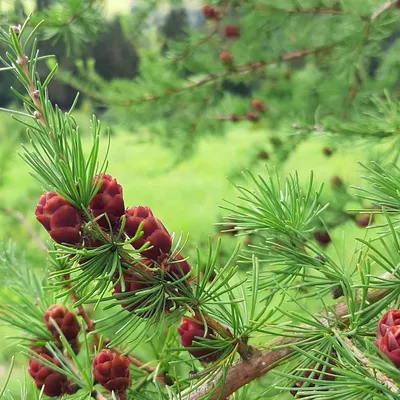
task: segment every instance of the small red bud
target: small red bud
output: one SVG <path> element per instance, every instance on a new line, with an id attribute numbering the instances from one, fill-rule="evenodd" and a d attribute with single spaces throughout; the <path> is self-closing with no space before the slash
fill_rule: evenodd
<path id="1" fill-rule="evenodd" d="M 167 230 L 160 220 L 154 216 L 152 211 L 149 207 L 140 206 L 136 207 L 132 207 L 126 211 L 126 219 L 125 232 L 130 237 L 134 237 L 141 223 L 143 222 L 143 236 L 132 243 L 132 245 L 135 249 L 139 249 L 148 241 L 152 247 L 142 252 L 142 256 L 150 259 L 156 261 L 164 255 L 170 252 L 172 244 L 172 239 Z"/>
<path id="2" fill-rule="evenodd" d="M 261 112 L 265 111 L 265 109 L 264 105 L 262 101 L 258 99 L 253 99 L 251 103 L 253 108 L 254 109 L 259 112 Z"/>
<path id="3" fill-rule="evenodd" d="M 194 348 L 189 350 L 192 355 L 199 360 L 204 363 L 208 363 L 216 361 L 221 355 L 220 351 L 216 351 L 215 349 L 209 349 L 202 347 L 198 346 L 198 342 L 200 342 L 202 338 L 210 339 L 215 335 L 213 329 L 210 327 L 208 327 L 206 336 L 206 330 L 200 317 L 196 317 L 191 319 L 184 317 L 180 326 L 178 329 L 178 331 L 181 337 L 181 342 L 184 347 L 189 348 Z M 195 347 L 199 347 L 199 349 L 195 349 Z"/>
<path id="4" fill-rule="evenodd" d="M 59 332 L 53 324 L 51 320 L 52 318 L 54 320 L 76 353 L 79 351 L 79 344 L 78 337 L 81 327 L 77 319 L 75 314 L 67 309 L 64 305 L 55 304 L 49 307 L 46 311 L 44 315 L 44 320 L 46 324 L 47 329 L 51 332 L 54 338 L 59 339 Z"/>
<path id="5" fill-rule="evenodd" d="M 208 20 L 215 20 L 220 19 L 221 15 L 219 11 L 219 10 L 212 6 L 208 5 L 204 5 L 202 8 L 202 12 L 205 19 Z"/>
<path id="6" fill-rule="evenodd" d="M 55 192 L 49 192 L 41 196 L 40 200 L 35 212 L 37 220 L 41 223 L 50 234 L 53 240 L 58 243 L 77 244 L 81 241 L 81 234 L 80 230 L 83 224 L 82 219 L 77 209 Z"/>
<path id="7" fill-rule="evenodd" d="M 388 329 L 384 328 L 385 332 L 384 336 L 378 339 L 376 343 L 380 351 L 386 355 L 393 363 L 397 368 L 400 368 L 400 325 L 393 325 L 386 328 Z M 379 327 L 378 335 L 380 332 L 382 327 Z"/>
<path id="8" fill-rule="evenodd" d="M 228 66 L 232 66 L 233 64 L 233 57 L 231 53 L 227 51 L 222 51 L 224 52 L 220 53 L 220 61 L 221 61 L 223 65 Z"/>
<path id="9" fill-rule="evenodd" d="M 331 178 L 331 184 L 333 189 L 337 189 L 341 187 L 343 187 L 343 183 L 342 179 L 338 176 L 335 176 Z"/>
<path id="10" fill-rule="evenodd" d="M 247 113 L 246 117 L 249 121 L 254 122 L 258 122 L 260 118 L 257 114 L 253 112 L 248 112 L 250 113 Z"/>
<path id="11" fill-rule="evenodd" d="M 91 202 L 90 205 L 91 210 L 95 218 L 103 214 L 106 214 L 110 222 L 112 228 L 117 227 L 121 218 L 125 211 L 123 196 L 123 188 L 110 174 L 106 174 L 94 177 L 94 185 L 98 185 L 101 180 L 101 187 Z M 107 219 L 104 216 L 97 220 L 97 222 L 103 229 L 108 230 L 109 226 Z"/>
<path id="12" fill-rule="evenodd" d="M 224 34 L 226 38 L 235 39 L 240 37 L 240 31 L 238 26 L 236 25 L 230 25 L 224 27 Z"/>
<path id="13" fill-rule="evenodd" d="M 269 154 L 265 151 L 261 151 L 258 155 L 259 160 L 260 159 L 267 160 L 269 159 Z"/>
<path id="14" fill-rule="evenodd" d="M 43 390 L 44 394 L 50 397 L 58 397 L 62 395 L 67 392 L 68 388 L 68 381 L 66 376 L 49 368 L 49 367 L 42 365 L 39 361 L 31 360 L 29 362 L 29 368 L 28 372 L 34 380 L 36 385 L 39 390 Z M 56 359 L 45 353 L 39 354 L 48 361 L 60 367 L 59 363 Z"/>
<path id="15" fill-rule="evenodd" d="M 329 157 L 333 154 L 333 150 L 331 148 L 327 147 L 326 147 L 324 148 L 323 149 L 323 154 L 328 157 Z"/>
<path id="16" fill-rule="evenodd" d="M 360 214 L 355 217 L 355 221 L 358 226 L 364 228 L 368 227 L 369 225 L 373 223 L 374 219 L 374 215 L 370 213 L 364 214 L 366 213 L 361 213 L 363 214 Z"/>
<path id="17" fill-rule="evenodd" d="M 93 374 L 97 382 L 110 391 L 123 392 L 131 385 L 130 370 L 130 362 L 127 357 L 114 353 L 104 348 L 93 360 Z"/>
<path id="18" fill-rule="evenodd" d="M 314 233 L 314 238 L 320 245 L 324 247 L 328 245 L 331 241 L 331 238 L 328 232 L 324 231 L 319 231 Z"/>

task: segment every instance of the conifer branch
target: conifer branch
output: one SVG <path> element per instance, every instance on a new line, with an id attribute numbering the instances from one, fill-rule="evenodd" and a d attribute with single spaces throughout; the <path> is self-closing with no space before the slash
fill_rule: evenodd
<path id="1" fill-rule="evenodd" d="M 371 18 L 371 22 L 374 23 L 382 14 L 386 12 L 391 8 L 397 4 L 399 2 L 396 0 L 388 0 L 379 8 L 372 13 Z"/>
<path id="2" fill-rule="evenodd" d="M 291 14 L 301 14 L 324 15 L 334 15 L 341 16 L 345 15 L 352 16 L 356 16 L 362 18 L 368 18 L 368 15 L 354 13 L 335 8 L 303 8 L 283 9 L 276 7 L 268 5 L 256 5 L 255 8 L 256 10 L 263 11 L 278 13 Z"/>
<path id="3" fill-rule="evenodd" d="M 254 380 L 264 375 L 271 370 L 282 364 L 295 350 L 293 346 L 302 341 L 303 337 L 295 337 L 293 338 L 284 338 L 272 341 L 270 345 L 271 350 L 262 351 L 260 355 L 256 351 L 256 356 L 246 361 L 239 362 L 229 370 L 222 385 L 218 387 L 221 377 L 217 376 L 211 383 L 209 382 L 199 387 L 195 392 L 188 396 L 185 400 L 200 400 L 208 393 L 212 393 L 210 399 L 215 400 L 224 399 L 244 386 Z M 345 324 L 348 323 L 349 311 L 347 304 L 343 301 L 335 305 L 334 310 L 327 315 L 320 318 L 320 322 L 326 326 L 329 326 L 329 321 L 333 318 L 339 320 Z M 377 289 L 371 290 L 368 296 L 368 303 L 374 304 L 389 294 L 393 289 Z M 389 280 L 394 278 L 391 274 L 385 273 L 381 279 Z"/>
<path id="4" fill-rule="evenodd" d="M 397 0 L 388 0 L 384 5 L 373 12 L 371 16 L 366 22 L 362 39 L 355 52 L 359 54 L 368 41 L 372 30 L 372 26 L 379 17 L 386 12 L 393 6 L 397 3 Z M 357 94 L 357 92 L 362 81 L 359 68 L 356 68 L 355 73 L 355 77 L 353 82 L 349 90 L 347 98 L 347 108 L 351 105 L 353 101 Z M 346 110 L 344 116 L 346 119 Z"/>
<path id="5" fill-rule="evenodd" d="M 341 337 L 341 339 L 351 351 L 354 355 L 369 371 L 372 377 L 374 377 L 380 384 L 389 388 L 391 392 L 395 393 L 399 393 L 399 389 L 393 380 L 383 373 L 372 368 L 372 364 L 370 360 L 360 351 L 348 337 Z"/>
<path id="6" fill-rule="evenodd" d="M 304 49 L 282 55 L 275 60 L 261 61 L 253 62 L 239 66 L 234 69 L 225 71 L 224 73 L 210 75 L 203 79 L 182 87 L 168 90 L 158 95 L 152 95 L 150 94 L 138 99 L 128 100 L 120 102 L 116 102 L 105 99 L 102 95 L 89 91 L 73 82 L 67 82 L 71 85 L 93 99 L 109 106 L 129 107 L 147 102 L 159 100 L 171 96 L 178 95 L 189 90 L 216 82 L 225 78 L 232 76 L 254 72 L 266 67 L 277 64 L 303 58 L 309 55 L 333 51 L 332 50 L 337 46 L 343 42 L 338 42 L 330 45 L 327 45 L 314 48 Z"/>

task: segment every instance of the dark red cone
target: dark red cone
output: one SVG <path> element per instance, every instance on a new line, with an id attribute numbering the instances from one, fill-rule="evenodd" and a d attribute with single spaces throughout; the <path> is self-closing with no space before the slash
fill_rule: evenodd
<path id="1" fill-rule="evenodd" d="M 328 232 L 324 231 L 319 231 L 314 233 L 314 238 L 321 246 L 325 247 L 331 242 L 331 238 Z"/>
<path id="2" fill-rule="evenodd" d="M 386 333 L 389 327 L 393 326 L 397 326 L 400 327 L 400 310 L 396 309 L 392 309 L 394 310 L 390 310 L 384 314 L 380 320 L 378 325 L 377 336 L 377 340 L 380 340 Z"/>
<path id="3" fill-rule="evenodd" d="M 397 368 L 400 368 L 400 325 L 394 325 L 388 327 L 385 332 L 384 336 L 382 338 L 378 339 L 376 343 L 380 351 L 386 355 L 393 363 Z"/>
<path id="4" fill-rule="evenodd" d="M 110 391 L 121 392 L 125 391 L 131 384 L 130 373 L 130 363 L 128 358 L 114 353 L 109 350 L 103 349 L 93 360 L 93 374 L 97 382 Z"/>
<path id="5" fill-rule="evenodd" d="M 251 102 L 253 109 L 259 112 L 261 112 L 265 111 L 265 109 L 264 105 L 262 101 L 258 99 L 253 99 Z"/>
<path id="6" fill-rule="evenodd" d="M 52 323 L 50 319 L 51 318 L 55 321 L 63 333 L 65 337 L 71 345 L 76 354 L 79 350 L 79 343 L 77 339 L 81 328 L 75 314 L 67 309 L 64 305 L 55 304 L 49 307 L 46 311 L 44 315 L 44 320 L 48 329 L 52 334 L 54 338 L 58 340 L 60 335 L 56 328 Z"/>
<path id="7" fill-rule="evenodd" d="M 216 20 L 220 18 L 220 13 L 215 7 L 208 5 L 204 5 L 202 8 L 202 12 L 205 19 L 208 20 Z"/>
<path id="8" fill-rule="evenodd" d="M 200 342 L 202 338 L 212 338 L 214 332 L 212 328 L 208 327 L 207 336 L 205 335 L 206 333 L 205 327 L 200 319 L 192 319 L 184 317 L 181 324 L 178 328 L 178 331 L 181 337 L 181 343 L 184 347 L 188 348 L 192 348 L 199 347 L 199 349 L 190 349 L 188 350 L 193 356 L 199 360 L 204 363 L 210 363 L 215 361 L 221 356 L 221 352 L 214 349 L 209 349 L 202 347 L 198 346 L 198 342 Z"/>
<path id="9" fill-rule="evenodd" d="M 35 214 L 37 219 L 45 228 L 49 232 L 52 239 L 58 243 L 77 244 L 81 241 L 81 234 L 80 230 L 83 224 L 82 219 L 77 209 L 55 192 L 50 192 L 42 195 L 36 209 Z"/>
<path id="10" fill-rule="evenodd" d="M 240 37 L 240 31 L 238 26 L 236 25 L 229 25 L 224 27 L 224 34 L 226 38 L 232 39 L 236 39 Z"/>
<path id="11" fill-rule="evenodd" d="M 37 387 L 40 391 L 44 385 L 43 393 L 50 397 L 58 397 L 62 395 L 67 392 L 68 381 L 66 376 L 47 367 L 43 365 L 39 362 L 34 360 L 29 360 L 29 368 L 28 372 L 34 380 Z M 56 359 L 47 354 L 43 353 L 39 354 L 48 361 L 54 364 L 59 367 L 61 366 Z"/>
<path id="12" fill-rule="evenodd" d="M 106 214 L 113 228 L 117 227 L 120 221 L 120 218 L 124 215 L 125 209 L 123 197 L 123 190 L 121 185 L 109 174 L 99 176 L 95 177 L 94 182 L 95 185 L 102 181 L 101 187 L 91 202 L 90 206 L 92 213 L 95 218 L 103 214 Z M 109 225 L 105 215 L 96 222 L 107 231 L 109 229 Z"/>
<path id="13" fill-rule="evenodd" d="M 368 226 L 374 222 L 373 214 L 360 214 L 355 217 L 355 221 L 358 226 L 364 228 L 368 227 Z"/>
<path id="14" fill-rule="evenodd" d="M 251 112 L 247 113 L 246 117 L 249 121 L 254 122 L 258 122 L 260 119 L 259 115 L 258 115 L 254 112 Z"/>
<path id="15" fill-rule="evenodd" d="M 152 284 L 145 282 L 145 277 L 136 272 L 129 273 L 125 273 L 124 275 L 125 291 L 122 291 L 122 283 L 118 282 L 114 289 L 113 294 L 117 299 L 121 301 L 121 306 L 128 311 L 132 312 L 139 308 L 144 307 L 150 304 L 150 296 L 145 296 L 138 298 L 139 297 L 134 295 L 141 290 L 150 288 Z M 138 313 L 136 314 L 143 317 L 150 316 L 151 312 L 149 311 L 145 311 L 142 313 Z"/>
<path id="16" fill-rule="evenodd" d="M 168 232 L 160 220 L 156 218 L 149 207 L 140 206 L 136 207 L 132 207 L 126 211 L 126 221 L 125 232 L 130 237 L 134 237 L 139 227 L 140 223 L 144 222 L 143 229 L 144 235 L 132 243 L 132 245 L 135 249 L 139 249 L 141 247 L 148 241 L 153 247 L 142 252 L 142 256 L 155 261 L 161 256 L 170 252 L 172 244 L 172 239 Z"/>
<path id="17" fill-rule="evenodd" d="M 220 53 L 220 60 L 223 65 L 227 67 L 233 67 L 234 61 L 234 59 L 231 53 L 227 51 L 224 51 Z"/>

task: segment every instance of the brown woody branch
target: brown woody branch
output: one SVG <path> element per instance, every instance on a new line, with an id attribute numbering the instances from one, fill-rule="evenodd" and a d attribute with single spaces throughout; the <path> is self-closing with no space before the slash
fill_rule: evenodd
<path id="1" fill-rule="evenodd" d="M 310 9 L 304 8 L 282 9 L 277 7 L 266 5 L 259 5 L 254 8 L 257 10 L 277 13 L 294 14 L 301 14 L 324 15 L 336 15 L 341 16 L 346 15 L 359 17 L 364 18 L 369 17 L 362 14 L 353 13 L 341 10 L 342 9 L 328 8 L 308 8 Z"/>
<path id="2" fill-rule="evenodd" d="M 282 364 L 295 350 L 293 346 L 302 341 L 304 339 L 297 337 L 295 338 L 286 338 L 273 341 L 270 345 L 273 349 L 265 350 L 259 355 L 255 352 L 256 356 L 246 361 L 240 362 L 232 367 L 226 375 L 224 384 L 220 385 L 218 376 L 213 382 L 209 382 L 200 387 L 185 400 L 199 400 L 205 395 L 213 390 L 213 394 L 210 400 L 220 400 L 226 398 L 250 382 L 262 376 L 271 370 Z M 328 326 L 331 319 L 335 319 L 339 320 L 344 324 L 349 323 L 349 311 L 346 302 L 341 302 L 335 305 L 334 310 L 327 315 L 320 318 L 321 323 Z M 392 289 L 373 289 L 368 296 L 368 302 L 372 304 L 376 303 L 390 293 Z M 393 279 L 392 275 L 385 273 L 382 278 L 388 280 Z"/>
<path id="3" fill-rule="evenodd" d="M 236 67 L 219 74 L 213 74 L 201 80 L 179 88 L 171 89 L 157 95 L 152 95 L 150 94 L 138 99 L 119 102 L 108 101 L 104 99 L 103 95 L 86 91 L 85 89 L 69 81 L 69 84 L 82 91 L 89 97 L 106 105 L 128 107 L 140 104 L 147 102 L 154 101 L 171 96 L 180 94 L 189 90 L 222 80 L 223 79 L 240 74 L 246 74 L 251 72 L 255 72 L 268 66 L 303 58 L 309 55 L 327 52 L 331 51 L 342 42 L 338 42 L 330 45 L 322 46 L 314 48 L 304 49 L 294 52 L 285 54 L 280 56 L 275 60 L 261 61 L 254 62 Z"/>

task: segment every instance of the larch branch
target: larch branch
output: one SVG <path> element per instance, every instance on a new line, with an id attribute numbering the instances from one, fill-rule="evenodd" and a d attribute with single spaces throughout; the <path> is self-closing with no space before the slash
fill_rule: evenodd
<path id="1" fill-rule="evenodd" d="M 208 393 L 213 392 L 211 400 L 220 400 L 226 398 L 250 382 L 262 376 L 282 363 L 289 356 L 295 351 L 293 346 L 305 339 L 299 337 L 294 337 L 275 340 L 269 346 L 275 348 L 263 351 L 258 355 L 246 361 L 239 362 L 230 369 L 227 374 L 223 385 L 219 382 L 218 377 L 212 382 L 208 382 L 200 387 L 185 400 L 199 400 Z M 335 305 L 334 310 L 327 315 L 321 316 L 320 321 L 325 325 L 329 326 L 329 320 L 334 319 L 341 320 L 344 324 L 348 323 L 349 311 L 347 304 L 344 302 L 340 302 Z M 368 302 L 372 304 L 376 303 L 390 293 L 392 289 L 373 289 L 368 295 Z M 393 279 L 392 275 L 387 273 L 382 276 L 383 279 Z"/>

